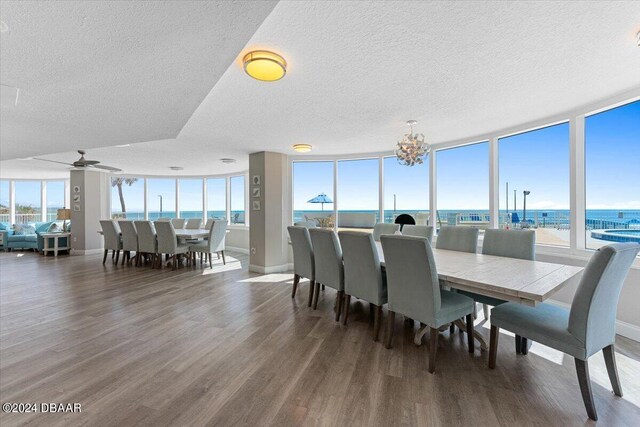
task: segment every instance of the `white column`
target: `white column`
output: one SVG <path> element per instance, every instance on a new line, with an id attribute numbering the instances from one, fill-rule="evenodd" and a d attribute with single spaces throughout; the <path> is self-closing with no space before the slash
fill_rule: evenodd
<path id="1" fill-rule="evenodd" d="M 144 198 L 144 219 L 147 220 L 149 219 L 148 214 L 148 191 L 147 178 L 143 178 L 144 190 L 143 194 Z"/>
<path id="2" fill-rule="evenodd" d="M 434 226 L 434 230 L 437 226 L 437 215 L 436 217 L 437 209 L 437 187 L 436 154 L 436 150 L 432 150 L 432 151 L 429 155 L 429 172 L 430 176 L 429 183 L 429 206 L 430 214 L 429 225 Z"/>
<path id="3" fill-rule="evenodd" d="M 64 183 L 64 208 L 71 208 L 70 199 L 70 184 L 69 180 L 65 180 Z"/>
<path id="4" fill-rule="evenodd" d="M 489 142 L 489 193 L 490 201 L 489 199 L 490 217 L 490 228 L 499 228 L 499 188 L 498 141 L 498 137 L 492 137 Z"/>
<path id="5" fill-rule="evenodd" d="M 47 188 L 47 182 L 45 181 L 40 181 L 41 187 L 41 221 L 46 223 L 47 219 L 47 198 L 46 194 Z"/>
<path id="6" fill-rule="evenodd" d="M 333 192 L 334 224 L 334 228 L 337 232 L 338 222 L 339 221 L 338 214 L 338 203 L 339 203 L 337 195 L 338 181 L 338 163 L 336 159 L 333 162 L 334 165 L 333 170 Z"/>
<path id="7" fill-rule="evenodd" d="M 180 218 L 180 184 L 180 179 L 176 178 L 175 179 L 175 198 L 176 214 L 176 218 Z"/>
<path id="8" fill-rule="evenodd" d="M 207 206 L 208 202 L 207 185 L 207 178 L 203 178 L 202 187 L 202 200 L 203 222 L 203 227 L 205 223 L 206 223 L 208 215 Z"/>
<path id="9" fill-rule="evenodd" d="M 570 248 L 580 250 L 585 249 L 586 243 L 585 231 L 586 225 L 586 218 L 585 211 L 586 207 L 585 194 L 585 134 L 584 130 L 585 120 L 584 114 L 570 119 L 570 228 Z"/>
<path id="10" fill-rule="evenodd" d="M 16 203 L 15 196 L 15 182 L 16 181 L 13 180 L 9 181 L 9 195 L 10 221 L 10 225 L 16 224 L 15 223 L 15 201 Z"/>
<path id="11" fill-rule="evenodd" d="M 230 181 L 231 181 L 230 176 L 226 176 L 225 179 L 225 189 L 226 195 L 225 199 L 226 203 L 226 212 L 225 212 L 227 223 L 230 224 L 231 222 L 231 185 Z"/>
<path id="12" fill-rule="evenodd" d="M 245 200 L 244 207 L 245 212 L 244 221 L 244 226 L 249 226 L 250 222 L 250 212 L 251 208 L 250 203 L 250 188 L 251 186 L 250 175 L 248 171 L 245 173 L 244 190 L 244 196 Z M 264 183 L 260 186 L 265 189 Z"/>

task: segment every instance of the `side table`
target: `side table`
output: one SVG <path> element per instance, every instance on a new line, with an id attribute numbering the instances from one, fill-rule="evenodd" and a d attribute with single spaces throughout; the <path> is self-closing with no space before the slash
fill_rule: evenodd
<path id="1" fill-rule="evenodd" d="M 57 233 L 40 233 L 44 240 L 43 255 L 46 256 L 48 251 L 53 251 L 55 257 L 57 257 L 59 250 L 66 250 L 70 251 L 70 240 L 71 232 L 61 232 Z M 59 237 L 67 237 L 66 246 L 59 246 Z M 54 244 L 53 248 L 49 246 L 49 239 L 53 239 Z"/>

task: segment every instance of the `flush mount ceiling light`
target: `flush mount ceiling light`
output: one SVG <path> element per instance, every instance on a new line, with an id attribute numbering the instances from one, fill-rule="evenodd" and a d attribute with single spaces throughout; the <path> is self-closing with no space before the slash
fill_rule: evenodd
<path id="1" fill-rule="evenodd" d="M 174 171 L 179 171 L 184 170 L 184 168 L 179 166 L 170 166 L 169 168 Z"/>
<path id="2" fill-rule="evenodd" d="M 296 144 L 292 146 L 294 151 L 303 153 L 312 151 L 312 146 L 309 144 Z"/>
<path id="3" fill-rule="evenodd" d="M 397 147 L 395 151 L 398 161 L 401 165 L 412 166 L 423 163 L 423 159 L 431 150 L 430 146 L 424 142 L 425 138 L 423 134 L 413 134 L 413 126 L 418 122 L 414 120 L 410 120 L 406 122 L 410 127 L 410 132 L 404 135 L 403 139 L 397 143 Z"/>
<path id="4" fill-rule="evenodd" d="M 247 53 L 243 59 L 244 71 L 253 78 L 262 81 L 268 81 L 268 82 L 280 80 L 286 73 L 287 64 L 283 57 L 273 52 L 262 50 L 258 50 Z"/>
<path id="5" fill-rule="evenodd" d="M 222 158 L 219 160 L 223 163 L 227 164 L 236 163 L 236 159 L 230 158 Z"/>

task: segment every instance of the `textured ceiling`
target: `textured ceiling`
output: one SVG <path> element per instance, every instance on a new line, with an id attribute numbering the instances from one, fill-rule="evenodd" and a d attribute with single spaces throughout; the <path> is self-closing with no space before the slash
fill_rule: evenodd
<path id="1" fill-rule="evenodd" d="M 131 95 L 105 107 L 96 99 L 100 111 L 85 111 L 70 124 L 83 127 L 76 132 L 94 132 L 96 126 L 114 134 L 139 132 L 136 137 L 93 146 L 164 138 L 123 149 L 103 148 L 90 150 L 90 157 L 132 173 L 165 174 L 173 163 L 184 167 L 188 175 L 222 173 L 219 157 L 234 157 L 240 160 L 228 170 L 246 169 L 248 152 L 270 150 L 291 153 L 290 145 L 300 142 L 311 143 L 317 155 L 375 152 L 389 150 L 406 129 L 405 120 L 418 119 L 417 130 L 426 134 L 428 141 L 435 144 L 470 137 L 544 118 L 640 87 L 640 50 L 634 37 L 640 28 L 640 2 L 494 2 L 472 1 L 444 2 L 292 2 L 280 1 L 246 43 L 230 54 L 235 60 L 218 81 L 204 81 L 202 68 L 194 72 L 199 80 L 166 81 L 168 88 L 150 87 L 144 93 L 160 103 L 167 100 L 155 92 L 164 89 L 189 99 L 191 91 L 210 90 L 203 102 L 186 114 L 176 107 L 177 100 L 171 99 L 169 112 L 156 106 L 152 110 L 157 116 L 141 110 Z M 255 48 L 269 48 L 282 54 L 290 64 L 286 78 L 270 84 L 253 80 L 244 74 L 240 61 L 243 53 Z M 178 52 L 188 58 L 180 71 L 189 72 L 207 59 L 216 64 L 219 58 L 207 44 Z M 36 161 L 16 162 L 2 162 L 5 170 L 12 171 Z M 90 79 L 84 75 L 92 71 L 69 65 L 80 80 Z M 125 56 L 124 60 L 144 62 L 141 51 Z M 109 80 L 98 85 L 103 93 L 119 83 Z M 104 49 L 112 43 L 103 39 L 86 43 Z M 185 27 L 183 20 L 163 23 L 174 30 Z M 56 130 L 57 112 L 46 117 Z M 38 101 L 51 106 L 58 100 L 46 97 Z M 190 27 L 194 40 L 197 32 L 212 30 Z M 20 82 L 4 81 L 4 64 L 2 83 L 20 87 Z M 162 45 L 146 40 L 154 52 Z M 109 63 L 100 54 L 92 62 Z M 193 112 L 175 140 L 175 132 Z M 136 37 L 123 29 L 123 40 Z M 77 155 L 68 152 L 63 159 L 72 161 Z M 123 124 L 112 121 L 120 113 Z M 108 57 L 120 58 L 120 49 Z"/>
<path id="2" fill-rule="evenodd" d="M 275 5 L 275 1 L 236 1 L 214 2 L 190 1 L 139 1 L 135 2 L 109 1 L 4 1 L 0 2 L 0 14 L 11 30 L 0 35 L 0 83 L 21 89 L 17 107 L 1 109 L 0 159 L 8 159 L 110 145 L 174 138 Z"/>

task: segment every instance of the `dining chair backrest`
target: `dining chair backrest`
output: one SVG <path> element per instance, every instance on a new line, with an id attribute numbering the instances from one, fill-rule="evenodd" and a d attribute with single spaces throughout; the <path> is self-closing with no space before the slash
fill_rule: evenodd
<path id="1" fill-rule="evenodd" d="M 386 235 L 381 238 L 381 242 L 384 254 L 387 279 L 388 299 L 388 310 L 401 313 L 410 318 L 426 320 L 431 324 L 437 323 L 436 317 L 441 307 L 441 301 L 440 286 L 432 248 L 426 239 L 420 237 L 393 235 Z"/>
<path id="2" fill-rule="evenodd" d="M 142 220 L 138 221 L 134 221 L 134 225 L 136 229 L 138 238 L 138 247 L 140 252 L 147 253 L 157 253 L 157 244 L 156 231 L 154 226 L 151 221 L 145 221 Z M 161 220 L 156 222 L 162 222 Z"/>
<path id="3" fill-rule="evenodd" d="M 161 221 L 163 222 L 157 222 L 154 224 L 156 229 L 158 245 L 158 253 L 170 254 L 174 254 L 177 249 L 177 240 L 174 227 L 172 222 Z"/>
<path id="4" fill-rule="evenodd" d="M 409 236 L 426 238 L 431 243 L 433 236 L 433 226 L 417 225 L 405 224 L 402 229 L 402 235 Z"/>
<path id="5" fill-rule="evenodd" d="M 609 345 L 614 343 L 617 307 L 622 286 L 630 268 L 640 250 L 640 245 L 635 243 L 617 243 L 601 247 L 594 253 L 586 266 L 573 299 L 569 318 L 568 331 L 586 345 L 587 357 Z"/>
<path id="6" fill-rule="evenodd" d="M 300 221 L 294 223 L 294 226 L 299 226 L 307 228 L 313 228 L 317 227 L 317 225 L 315 221 Z"/>
<path id="7" fill-rule="evenodd" d="M 214 253 L 225 250 L 225 241 L 226 235 L 227 223 L 223 221 L 215 221 L 211 229 L 210 229 L 208 241 L 209 247 L 209 252 Z"/>
<path id="8" fill-rule="evenodd" d="M 202 219 L 198 218 L 190 218 L 192 219 L 188 219 L 185 226 L 186 229 L 200 229 L 200 228 L 202 224 Z"/>
<path id="9" fill-rule="evenodd" d="M 174 218 L 169 222 L 171 222 L 175 230 L 176 229 L 184 229 L 186 220 L 182 218 Z"/>
<path id="10" fill-rule="evenodd" d="M 374 225 L 373 234 L 373 239 L 376 241 L 380 241 L 380 235 L 391 235 L 400 230 L 400 224 L 378 223 Z"/>
<path id="11" fill-rule="evenodd" d="M 464 252 L 477 253 L 477 248 L 478 236 L 479 230 L 475 228 L 459 226 L 442 226 L 438 234 L 436 241 L 436 249 L 442 249 Z"/>
<path id="12" fill-rule="evenodd" d="M 126 251 L 138 251 L 138 239 L 136 229 L 133 221 L 129 220 L 120 220 L 119 223 L 122 235 L 122 249 Z"/>
<path id="13" fill-rule="evenodd" d="M 345 293 L 356 297 L 377 305 L 383 305 L 386 301 L 386 291 L 382 277 L 381 267 L 378 254 L 373 237 L 371 233 L 352 231 L 340 231 L 338 234 L 343 253 Z"/>
<path id="14" fill-rule="evenodd" d="M 535 230 L 516 230 L 486 229 L 483 240 L 482 253 L 486 255 L 492 255 L 535 261 Z"/>
<path id="15" fill-rule="evenodd" d="M 344 289 L 344 270 L 342 256 L 342 251 L 338 237 L 334 230 L 330 229 L 316 228 L 311 228 L 309 231 L 313 248 L 315 265 L 316 281 L 340 291 Z"/>
<path id="16" fill-rule="evenodd" d="M 211 228 L 216 220 L 211 218 L 207 219 L 204 229 L 211 230 Z"/>
<path id="17" fill-rule="evenodd" d="M 167 217 L 161 217 L 156 220 L 157 221 L 171 221 L 171 218 Z"/>
<path id="18" fill-rule="evenodd" d="M 99 220 L 102 228 L 104 240 L 104 249 L 113 250 L 120 250 L 122 247 L 120 236 L 120 228 L 115 220 Z"/>
<path id="19" fill-rule="evenodd" d="M 315 270 L 313 249 L 308 229 L 306 227 L 294 226 L 287 226 L 291 242 L 294 261 L 294 273 L 300 276 L 311 280 L 315 280 Z"/>

